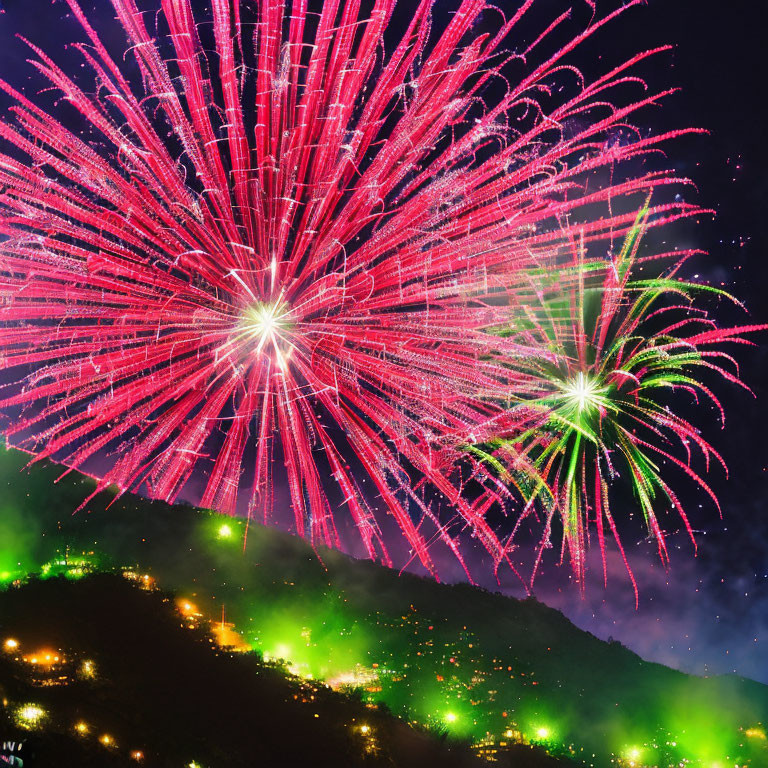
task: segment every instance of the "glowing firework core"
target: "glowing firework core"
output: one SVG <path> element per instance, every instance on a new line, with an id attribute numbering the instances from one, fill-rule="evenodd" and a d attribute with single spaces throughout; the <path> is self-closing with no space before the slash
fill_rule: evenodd
<path id="1" fill-rule="evenodd" d="M 575 378 L 568 381 L 563 388 L 570 402 L 577 406 L 580 412 L 598 407 L 600 395 L 605 391 L 598 386 L 597 381 L 586 374 L 580 372 Z"/>
<path id="2" fill-rule="evenodd" d="M 283 302 L 278 300 L 271 302 L 259 302 L 249 307 L 244 314 L 243 330 L 251 336 L 257 342 L 256 351 L 261 352 L 265 345 L 272 344 L 277 351 L 277 342 L 283 332 L 289 327 L 288 316 L 288 306 Z"/>

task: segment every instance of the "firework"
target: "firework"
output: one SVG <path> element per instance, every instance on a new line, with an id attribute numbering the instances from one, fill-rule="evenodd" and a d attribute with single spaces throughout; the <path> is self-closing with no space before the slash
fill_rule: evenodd
<path id="1" fill-rule="evenodd" d="M 662 506 L 676 510 L 695 545 L 691 524 L 679 498 L 662 475 L 659 463 L 668 462 L 689 476 L 719 507 L 716 495 L 700 475 L 691 468 L 692 448 L 701 451 L 707 471 L 712 458 L 726 468 L 722 458 L 693 424 L 673 411 L 670 393 L 685 392 L 698 403 L 700 397 L 712 401 L 724 420 L 724 411 L 717 397 L 700 376 L 707 372 L 742 386 L 734 358 L 723 349 L 729 343 L 746 344 L 745 334 L 764 326 L 718 327 L 696 303 L 697 295 L 710 294 L 732 300 L 723 290 L 675 278 L 683 260 L 672 253 L 673 265 L 659 277 L 639 279 L 638 254 L 649 210 L 643 209 L 623 246 L 599 280 L 594 279 L 594 266 L 585 266 L 581 244 L 577 244 L 572 269 L 579 278 L 569 294 L 544 294 L 540 304 L 529 304 L 509 333 L 527 337 L 529 345 L 541 351 L 514 363 L 529 376 L 529 392 L 519 400 L 525 408 L 540 408 L 544 418 L 539 426 L 508 437 L 498 435 L 487 444 L 466 446 L 469 452 L 506 479 L 518 478 L 516 485 L 528 502 L 520 521 L 533 511 L 537 499 L 546 512 L 545 529 L 534 576 L 544 547 L 549 544 L 554 516 L 560 515 L 563 533 L 563 551 L 567 551 L 576 577 L 583 586 L 590 527 L 594 523 L 606 577 L 606 527 L 615 540 L 637 594 L 637 589 L 609 503 L 609 485 L 618 478 L 629 483 L 664 564 L 669 560 L 658 512 Z"/>
<path id="2" fill-rule="evenodd" d="M 569 16 L 544 17 L 546 3 L 525 0 L 507 20 L 482 0 L 461 0 L 444 30 L 432 25 L 429 0 L 414 3 L 399 40 L 391 44 L 395 0 L 375 0 L 366 14 L 358 0 L 329 0 L 314 14 L 305 0 L 264 0 L 253 8 L 232 0 L 212 0 L 209 14 L 195 16 L 190 0 L 162 0 L 160 14 L 142 14 L 134 0 L 111 0 L 126 37 L 130 67 L 113 57 L 75 0 L 67 1 L 88 42 L 76 45 L 97 83 L 83 88 L 35 45 L 36 66 L 89 127 L 80 135 L 6 83 L 1 88 L 17 102 L 0 130 L 8 151 L 0 157 L 0 203 L 3 385 L 0 392 L 5 434 L 14 445 L 99 477 L 98 491 L 111 485 L 169 501 L 180 499 L 285 527 L 318 543 L 341 547 L 348 528 L 357 534 L 367 555 L 391 565 L 392 531 L 400 531 L 412 556 L 434 574 L 429 544 L 441 540 L 463 563 L 458 538 L 469 528 L 498 564 L 508 553 L 479 505 L 465 501 L 447 437 L 493 423 L 522 432 L 542 416 L 498 405 L 511 392 L 526 390 L 528 372 L 513 371 L 504 361 L 529 354 L 524 341 L 487 333 L 509 319 L 509 306 L 526 302 L 533 271 L 554 269 L 576 234 L 591 245 L 625 235 L 633 225 L 636 196 L 684 181 L 667 172 L 616 173 L 625 161 L 639 159 L 682 131 L 642 137 L 628 126 L 635 112 L 667 95 L 646 91 L 634 68 L 658 51 L 644 52 L 588 83 L 567 62 L 567 55 L 618 14 L 596 17 L 562 48 L 554 45 Z M 653 227 L 695 212 L 694 205 L 659 204 L 647 214 Z M 640 96 L 617 106 L 609 102 L 635 86 Z M 504 93 L 487 105 L 483 94 L 501 83 Z M 288 488 L 290 505 L 275 499 L 275 488 Z"/>

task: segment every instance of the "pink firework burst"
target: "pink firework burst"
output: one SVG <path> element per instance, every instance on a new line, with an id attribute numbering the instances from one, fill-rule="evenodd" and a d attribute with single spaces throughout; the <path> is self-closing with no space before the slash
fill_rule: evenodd
<path id="1" fill-rule="evenodd" d="M 413 557 L 434 574 L 430 543 L 441 540 L 461 560 L 460 531 L 469 528 L 498 565 L 509 553 L 487 518 L 490 501 L 468 501 L 450 436 L 531 426 L 542 414 L 500 406 L 528 383 L 509 361 L 528 353 L 524 344 L 488 331 L 509 322 L 511 310 L 529 295 L 532 273 L 557 269 L 574 239 L 603 252 L 632 228 L 638 197 L 682 180 L 667 172 L 612 173 L 626 161 L 641 158 L 681 132 L 644 137 L 629 126 L 632 114 L 667 94 L 647 92 L 633 68 L 658 51 L 647 51 L 588 83 L 566 62 L 569 54 L 617 14 L 598 17 L 562 47 L 555 46 L 569 15 L 540 19 L 548 4 L 526 0 L 507 18 L 483 0 L 462 0 L 444 29 L 432 24 L 429 0 L 409 4 L 408 23 L 393 34 L 394 0 L 326 0 L 315 14 L 304 0 L 211 0 L 209 13 L 194 13 L 191 0 L 162 0 L 160 13 L 143 13 L 134 0 L 110 0 L 125 32 L 136 83 L 105 46 L 76 1 L 67 0 L 88 41 L 77 46 L 97 83 L 91 94 L 34 45 L 35 65 L 89 126 L 88 138 L 71 130 L 6 83 L 1 87 L 17 102 L 0 132 L 10 151 L 0 156 L 1 306 L 4 432 L 15 446 L 99 476 L 99 491 L 111 485 L 169 501 L 179 499 L 285 526 L 315 542 L 342 547 L 346 529 L 356 531 L 367 555 L 392 565 L 390 532 L 400 530 Z M 649 209 L 649 227 L 695 213 L 694 206 L 674 202 Z M 637 86 L 638 96 L 616 107 L 611 98 Z M 286 488 L 290 505 L 275 503 L 275 488 Z"/>

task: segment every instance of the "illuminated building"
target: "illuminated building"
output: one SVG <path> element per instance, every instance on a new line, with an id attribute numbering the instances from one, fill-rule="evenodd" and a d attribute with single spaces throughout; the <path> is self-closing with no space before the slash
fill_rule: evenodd
<path id="1" fill-rule="evenodd" d="M 176 605 L 178 610 L 182 615 L 188 628 L 193 629 L 198 628 L 203 617 L 203 615 L 195 604 L 186 599 L 176 599 Z"/>
<path id="2" fill-rule="evenodd" d="M 37 687 L 51 687 L 68 685 L 73 680 L 73 665 L 71 660 L 60 651 L 48 649 L 42 649 L 34 653 L 25 655 L 19 660 L 24 669 L 23 679 L 28 683 Z"/>
<path id="3" fill-rule="evenodd" d="M 153 591 L 156 587 L 156 580 L 148 574 L 143 574 L 131 569 L 124 569 L 122 572 L 122 577 L 134 583 L 142 589 L 146 591 Z"/>
<path id="4" fill-rule="evenodd" d="M 381 687 L 376 685 L 378 678 L 378 674 L 375 669 L 370 669 L 358 664 L 353 670 L 340 673 L 326 680 L 326 683 L 335 690 L 346 688 L 365 688 L 369 691 L 381 691 Z"/>

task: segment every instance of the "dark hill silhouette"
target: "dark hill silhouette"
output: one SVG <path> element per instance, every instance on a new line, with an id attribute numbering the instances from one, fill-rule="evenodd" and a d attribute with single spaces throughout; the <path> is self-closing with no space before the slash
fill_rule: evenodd
<path id="1" fill-rule="evenodd" d="M 77 680 L 63 687 L 40 688 L 29 685 L 26 670 L 6 654 L 0 656 L 0 680 L 4 681 L 4 696 L 14 702 L 33 702 L 49 713 L 44 735 L 10 731 L 12 723 L 6 723 L 2 740 L 23 740 L 29 766 L 136 764 L 129 754 L 140 749 L 144 765 L 171 766 L 189 765 L 193 760 L 204 766 L 422 766 L 426 765 L 471 766 L 478 764 L 466 747 L 449 747 L 380 711 L 366 708 L 359 699 L 286 677 L 282 670 L 264 664 L 256 654 L 234 655 L 214 651 L 205 633 L 181 627 L 171 601 L 158 592 L 144 593 L 116 575 L 98 574 L 76 582 L 61 577 L 44 581 L 33 580 L 21 588 L 0 592 L 0 613 L 3 629 L 11 628 L 21 647 L 55 646 L 92 661 L 97 672 L 94 680 Z M 376 750 L 368 754 L 358 724 L 365 724 L 375 736 Z M 74 724 L 84 721 L 91 731 L 87 736 L 75 737 Z M 115 748 L 104 748 L 98 737 L 106 733 L 114 740 Z M 536 765 L 546 765 L 541 755 Z"/>

